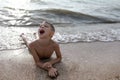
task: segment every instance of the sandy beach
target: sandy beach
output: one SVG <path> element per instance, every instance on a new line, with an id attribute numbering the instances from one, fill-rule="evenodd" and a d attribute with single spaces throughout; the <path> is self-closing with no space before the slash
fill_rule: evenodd
<path id="1" fill-rule="evenodd" d="M 63 57 L 62 62 L 58 64 L 55 65 L 55 66 L 58 70 L 60 75 L 54 80 L 120 80 L 120 42 L 105 42 L 107 43 L 101 42 L 93 42 L 91 43 L 78 43 L 60 44 L 60 45 Z M 27 49 L 26 47 L 25 49 L 11 50 L 0 51 L 0 80 L 52 80 L 47 76 L 47 72 L 43 70 L 36 67 L 34 61 L 32 57 L 29 53 Z M 54 58 L 54 55 L 53 56 Z"/>
<path id="2" fill-rule="evenodd" d="M 0 80 L 120 80 L 120 0 L 108 0 L 110 1 L 104 0 L 55 0 L 57 1 L 51 0 L 0 0 Z M 41 33 L 40 29 L 43 25 L 42 21 L 46 21 L 49 23 L 55 27 L 55 33 L 53 37 L 51 34 L 45 34 L 51 36 L 53 40 L 60 44 L 62 55 L 62 61 L 54 66 L 58 69 L 59 75 L 56 79 L 52 79 L 49 77 L 47 72 L 43 70 L 36 66 L 34 60 L 32 56 L 27 49 L 23 40 L 20 36 L 20 34 L 24 33 L 27 41 L 29 42 L 33 41 L 38 38 L 40 33 Z M 43 29 L 41 34 L 50 32 Z M 44 29 L 45 28 L 49 30 L 48 25 L 44 25 Z M 52 57 L 55 58 L 55 54 L 53 54 Z M 48 39 L 47 37 L 44 38 Z"/>

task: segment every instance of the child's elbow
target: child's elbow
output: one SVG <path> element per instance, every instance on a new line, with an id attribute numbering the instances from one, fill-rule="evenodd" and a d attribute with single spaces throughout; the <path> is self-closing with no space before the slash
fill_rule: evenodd
<path id="1" fill-rule="evenodd" d="M 36 62 L 36 66 L 39 66 L 39 64 L 40 63 Z"/>
<path id="2" fill-rule="evenodd" d="M 38 62 L 36 62 L 36 66 L 42 68 L 42 64 L 41 64 Z"/>
<path id="3" fill-rule="evenodd" d="M 40 67 L 38 62 L 36 62 L 36 66 L 39 67 Z"/>

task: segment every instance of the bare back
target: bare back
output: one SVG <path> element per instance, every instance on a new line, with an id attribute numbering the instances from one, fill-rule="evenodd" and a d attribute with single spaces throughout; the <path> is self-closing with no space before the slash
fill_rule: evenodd
<path id="1" fill-rule="evenodd" d="M 49 44 L 50 45 L 42 46 L 38 40 L 35 41 L 29 44 L 31 45 L 32 45 L 32 46 L 35 50 L 35 51 L 41 60 L 42 57 L 43 58 L 50 58 L 54 51 L 54 46 L 55 42 L 51 40 Z"/>

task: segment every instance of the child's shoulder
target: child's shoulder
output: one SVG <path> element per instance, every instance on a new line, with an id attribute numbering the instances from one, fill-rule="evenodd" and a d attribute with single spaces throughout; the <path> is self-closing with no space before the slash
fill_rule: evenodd
<path id="1" fill-rule="evenodd" d="M 38 42 L 38 40 L 36 40 L 32 42 L 28 45 L 30 46 L 33 46 L 37 44 Z"/>
<path id="2" fill-rule="evenodd" d="M 57 42 L 52 40 L 52 43 L 54 47 L 58 47 L 59 45 Z"/>

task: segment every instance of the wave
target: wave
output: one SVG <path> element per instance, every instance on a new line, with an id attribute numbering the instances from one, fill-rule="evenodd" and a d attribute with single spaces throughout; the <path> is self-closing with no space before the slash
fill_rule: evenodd
<path id="1" fill-rule="evenodd" d="M 84 14 L 79 12 L 69 11 L 71 10 L 59 9 L 49 9 L 44 11 L 49 12 L 55 14 L 67 16 L 76 18 L 80 18 L 81 20 L 85 18 L 86 19 L 90 19 L 88 18 L 92 19 L 95 19 L 102 20 L 98 18 L 90 15 Z"/>
<path id="2" fill-rule="evenodd" d="M 113 23 L 118 22 L 120 21 L 116 21 L 113 19 L 114 20 L 106 18 L 97 16 L 91 15 L 85 13 L 72 11 L 71 10 L 63 9 L 47 9 L 45 10 L 40 10 L 40 11 L 47 12 L 49 15 L 49 13 L 56 14 L 56 15 L 61 17 L 62 16 L 66 17 L 64 18 L 68 17 L 72 18 L 76 20 L 80 20 L 77 22 L 81 22 L 81 21 L 85 22 L 85 20 L 87 24 L 87 21 L 92 22 L 90 23 L 95 22 L 93 23 L 97 22 L 95 23 L 99 22 L 103 23 L 101 22 L 106 23 Z M 34 10 L 38 12 L 39 12 L 39 10 Z"/>
<path id="3" fill-rule="evenodd" d="M 89 24 L 104 23 L 119 23 L 120 21 L 117 21 L 113 19 L 108 19 L 103 17 L 95 16 L 79 12 L 72 11 L 64 9 L 48 9 L 32 10 L 27 10 L 19 9 L 19 13 L 20 11 L 21 15 L 8 15 L 9 11 L 9 9 L 10 9 L 12 8 L 6 8 L 8 9 L 4 8 L 7 10 L 2 12 L 2 10 L 0 14 L 2 16 L 0 21 L 1 25 L 16 26 L 16 27 L 19 26 L 25 26 L 23 27 L 30 26 L 38 26 L 40 22 L 43 22 L 41 21 L 46 20 L 54 24 Z M 14 12 L 14 9 L 12 9 L 13 10 Z M 4 13 L 5 11 L 5 15 Z M 20 16 L 22 17 L 19 17 Z"/>

